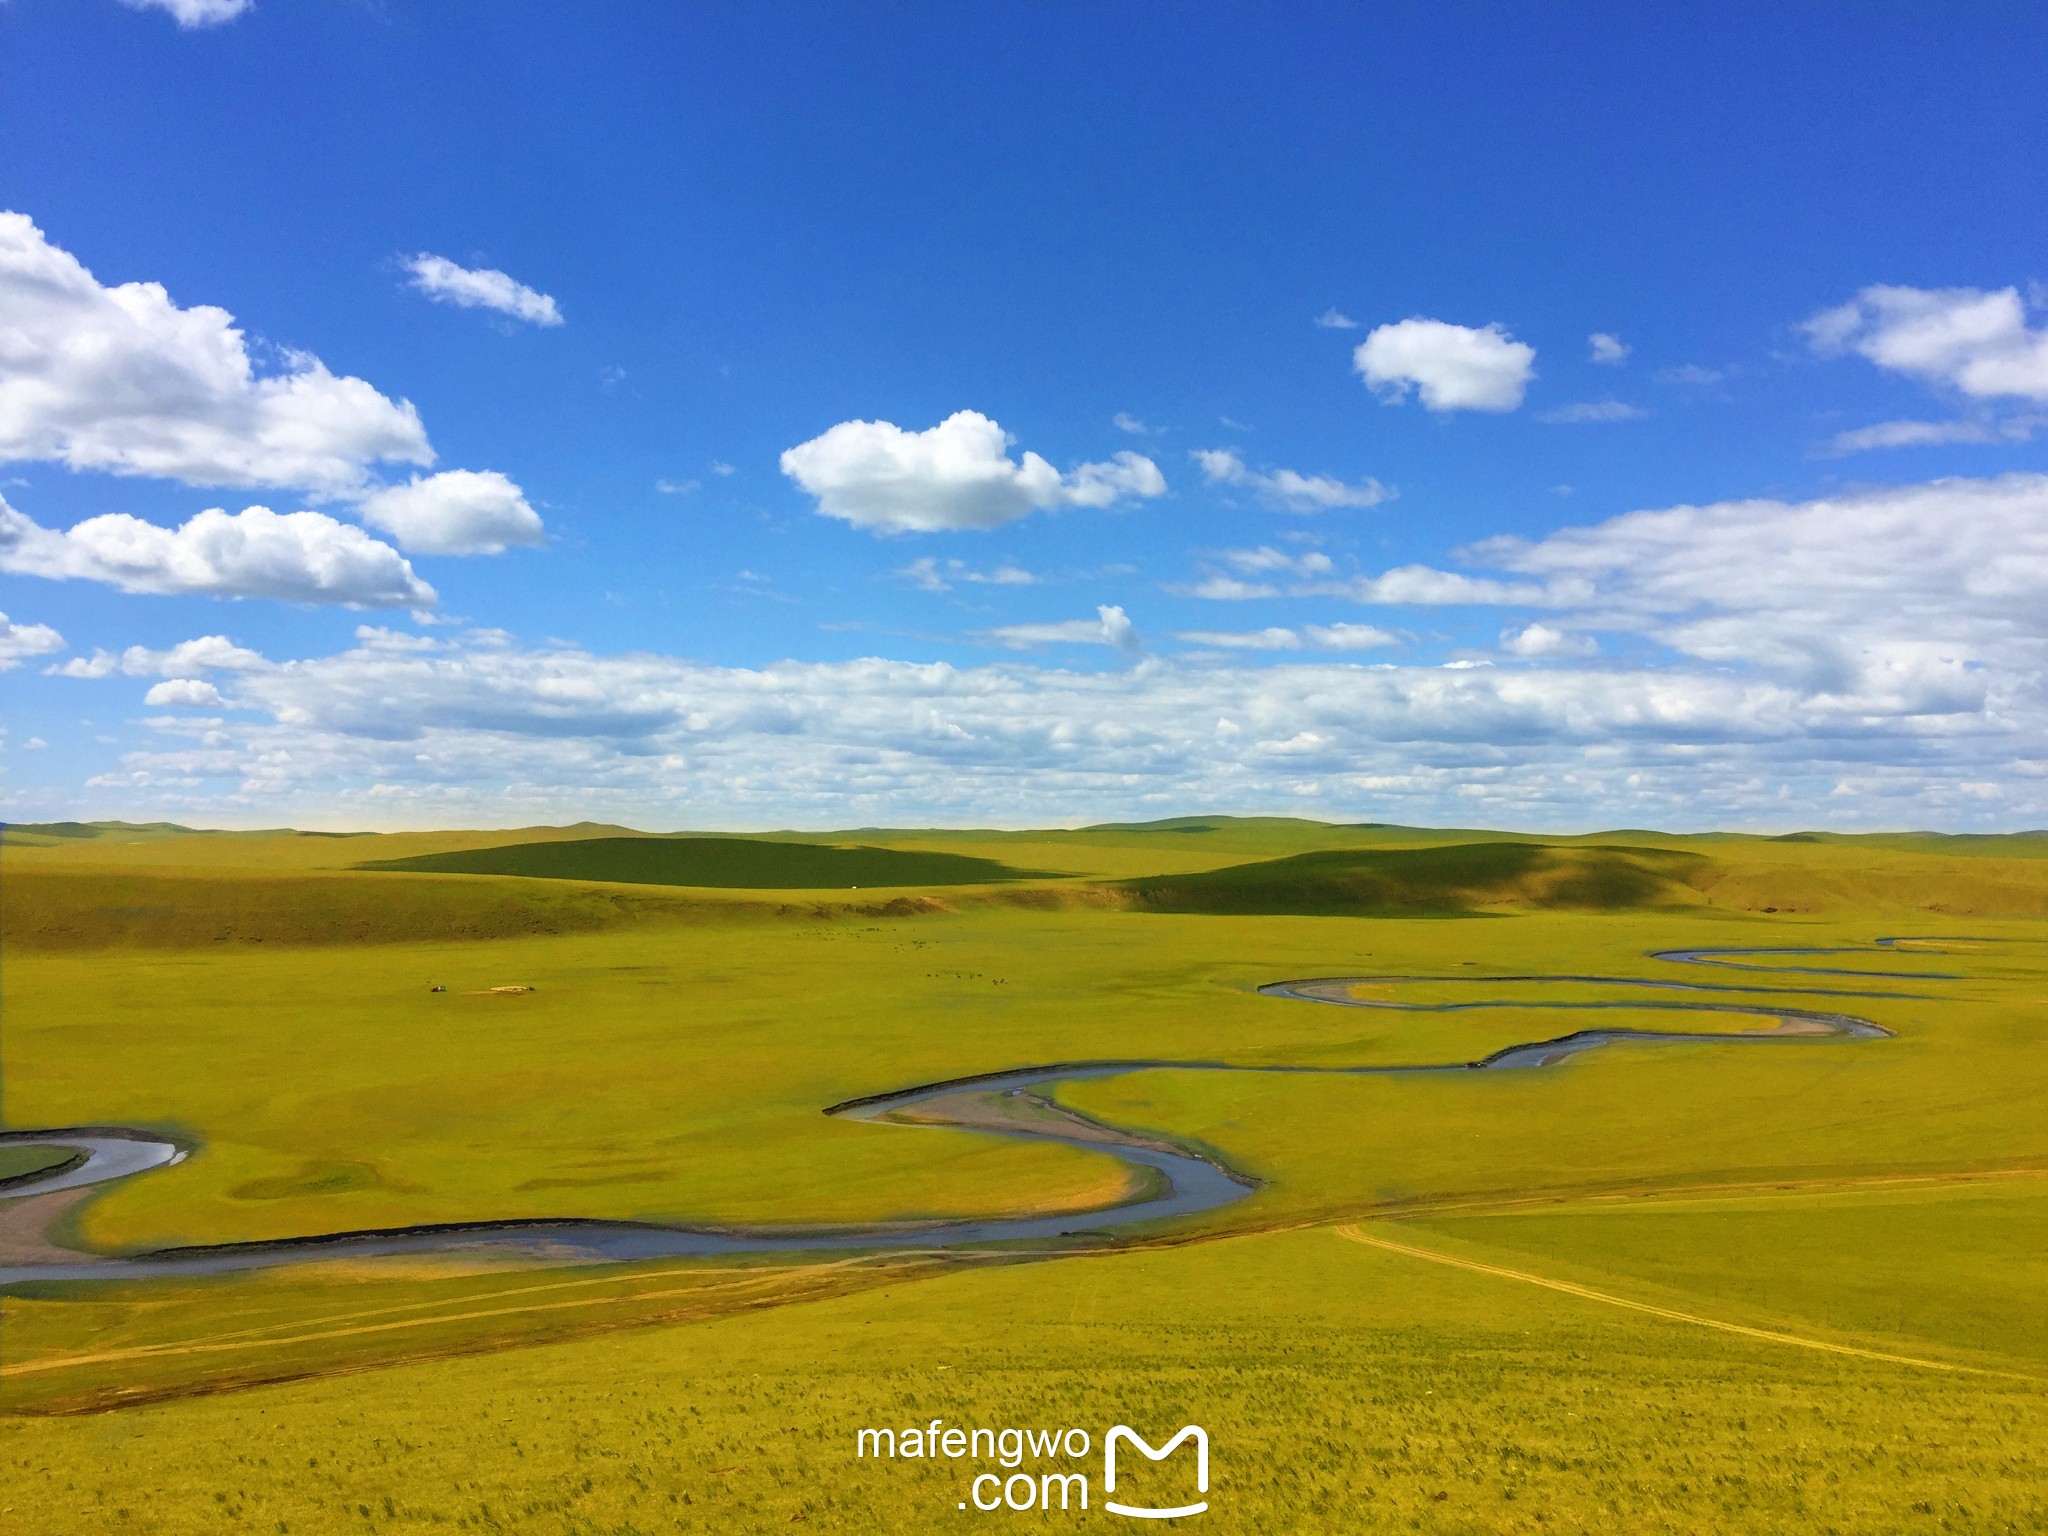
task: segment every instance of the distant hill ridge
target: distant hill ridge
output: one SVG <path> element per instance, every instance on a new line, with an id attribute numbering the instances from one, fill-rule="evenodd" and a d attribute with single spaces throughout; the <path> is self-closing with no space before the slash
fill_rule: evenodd
<path id="1" fill-rule="evenodd" d="M 392 872 L 500 875 L 658 885 L 767 890 L 950 886 L 1048 877 L 1052 872 L 1017 868 L 993 859 L 943 852 L 784 842 L 751 837 L 612 837 L 515 844 L 362 863 L 359 869 Z"/>
<path id="2" fill-rule="evenodd" d="M 525 842 L 602 839 L 707 839 L 844 844 L 851 840 L 920 837 L 1025 838 L 1047 836 L 1251 834 L 1266 830 L 1316 837 L 1371 833 L 1396 838 L 1559 844 L 1625 842 L 1640 838 L 1691 843 L 1737 840 L 1788 843 L 1892 843 L 1960 848 L 1975 845 L 2048 845 L 2048 828 L 1986 833 L 1893 830 L 1862 832 L 1803 830 L 1775 834 L 1738 831 L 1674 832 L 1648 828 L 1618 827 L 1581 833 L 1525 832 L 1499 828 L 1433 827 L 1374 821 L 1331 822 L 1299 817 L 1214 814 L 1139 821 L 1027 828 L 908 826 L 864 826 L 816 831 L 789 828 L 760 831 L 734 831 L 704 828 L 659 832 L 594 821 L 497 829 L 455 828 L 422 829 L 427 835 L 490 832 Z M 0 823 L 5 837 L 65 840 L 141 840 L 172 837 L 362 837 L 384 835 L 367 830 L 231 829 L 193 827 L 166 821 L 60 820 Z"/>

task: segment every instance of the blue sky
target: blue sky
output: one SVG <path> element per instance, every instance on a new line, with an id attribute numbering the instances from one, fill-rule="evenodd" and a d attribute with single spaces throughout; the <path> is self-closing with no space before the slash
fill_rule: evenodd
<path id="1" fill-rule="evenodd" d="M 1500 7 L 580 7 L 347 0 L 15 0 L 0 10 L 0 206 L 9 210 L 0 301 L 0 660 L 9 663 L 0 813 L 323 826 L 507 824 L 594 816 L 659 827 L 1044 822 L 1226 810 L 1525 827 L 2048 824 L 2048 102 L 2038 87 L 2048 16 L 2036 8 Z"/>

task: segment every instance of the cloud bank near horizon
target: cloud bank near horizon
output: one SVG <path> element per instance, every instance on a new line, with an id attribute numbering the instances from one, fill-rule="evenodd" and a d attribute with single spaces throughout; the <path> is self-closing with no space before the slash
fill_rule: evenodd
<path id="1" fill-rule="evenodd" d="M 1104 646 L 1127 660 L 1101 672 L 1009 661 L 966 667 L 880 658 L 725 668 L 654 654 L 599 655 L 571 645 L 523 646 L 497 630 L 430 636 L 366 626 L 346 652 L 291 661 L 257 658 L 225 637 L 75 668 L 73 676 L 159 676 L 208 686 L 159 690 L 158 703 L 221 711 L 152 717 L 150 741 L 88 787 L 111 805 L 246 807 L 257 818 L 299 806 L 382 824 L 589 815 L 681 824 L 1074 821 L 1197 808 L 1279 809 L 1466 825 L 1771 824 L 1791 811 L 1843 826 L 2048 819 L 2048 475 L 2010 475 L 1788 504 L 1755 500 L 1639 512 L 1536 539 L 1488 539 L 1465 553 L 1487 576 L 1390 573 L 1351 584 L 1367 608 L 1444 601 L 1541 614 L 1504 629 L 1498 650 L 1438 664 L 1303 659 L 1253 666 L 1217 654 L 1398 648 L 1399 636 L 1373 625 L 1185 633 L 1192 653 L 1138 658 L 1137 625 L 1120 607 L 997 642 Z"/>

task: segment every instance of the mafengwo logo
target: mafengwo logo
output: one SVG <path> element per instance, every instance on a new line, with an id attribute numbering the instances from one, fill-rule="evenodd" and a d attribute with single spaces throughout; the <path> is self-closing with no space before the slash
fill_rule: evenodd
<path id="1" fill-rule="evenodd" d="M 1162 1461 L 1184 1443 L 1193 1440 L 1196 1452 L 1196 1491 L 1206 1495 L 1209 1486 L 1208 1441 L 1205 1430 L 1197 1425 L 1186 1425 L 1161 1448 L 1154 1449 L 1127 1426 L 1119 1425 L 1111 1429 L 1105 1439 L 1104 1489 L 1106 1493 L 1115 1493 L 1117 1486 L 1117 1447 L 1121 1440 L 1153 1461 Z M 1105 1502 L 1105 1509 L 1116 1514 L 1144 1518 L 1176 1518 L 1204 1513 L 1208 1506 L 1206 1500 L 1173 1507 L 1130 1506 L 1113 1501 Z"/>
<path id="2" fill-rule="evenodd" d="M 986 1513 L 1090 1509 L 1095 1438 L 1086 1430 L 965 1429 L 938 1419 L 904 1429 L 861 1429 L 856 1436 L 856 1456 L 863 1459 L 939 1459 L 979 1463 L 957 1507 Z M 1186 1424 L 1156 1448 L 1127 1425 L 1117 1424 L 1101 1438 L 1103 1500 L 1097 1506 L 1107 1513 L 1141 1519 L 1176 1519 L 1202 1514 L 1209 1508 L 1209 1441 L 1204 1427 Z M 1164 1463 L 1190 1443 L 1193 1451 L 1191 1480 L 1183 1457 L 1174 1471 L 1160 1476 L 1149 1471 L 1150 1463 Z M 1054 1463 L 1055 1470 L 1025 1469 L 1026 1461 Z M 1120 1448 L 1123 1452 L 1123 1499 L 1118 1498 Z M 1139 1471 L 1145 1503 L 1133 1483 L 1133 1470 Z M 1180 1490 L 1169 1499 L 1161 1489 Z M 1134 1470 L 1131 1455 L 1142 1457 Z M 988 1461 L 1001 1470 L 985 1470 Z"/>

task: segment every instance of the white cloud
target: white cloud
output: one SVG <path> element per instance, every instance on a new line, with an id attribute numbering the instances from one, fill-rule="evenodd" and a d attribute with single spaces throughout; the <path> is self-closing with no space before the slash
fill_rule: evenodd
<path id="1" fill-rule="evenodd" d="M 60 665 L 46 669 L 50 675 L 78 678 L 102 678 L 118 674 L 129 676 L 156 676 L 174 679 L 197 678 L 211 671 L 264 671 L 272 665 L 259 653 L 236 644 L 226 636 L 209 635 L 182 642 L 164 651 L 136 645 L 117 655 L 97 648 L 90 658 L 75 657 Z"/>
<path id="2" fill-rule="evenodd" d="M 954 583 L 1014 586 L 1035 585 L 1037 579 L 1031 572 L 1007 562 L 987 571 L 978 570 L 957 559 L 941 561 L 931 557 L 921 557 L 895 573 L 924 590 L 939 592 L 950 590 Z"/>
<path id="3" fill-rule="evenodd" d="M 1290 628 L 1269 627 L 1258 631 L 1185 631 L 1177 633 L 1176 638 L 1188 644 L 1231 649 L 1262 651 L 1299 650 L 1302 645 L 1302 637 Z"/>
<path id="4" fill-rule="evenodd" d="M 1196 450 L 1193 454 L 1208 482 L 1251 490 L 1270 505 L 1297 512 L 1311 512 L 1343 507 L 1361 508 L 1374 506 L 1393 498 L 1396 491 L 1371 478 L 1353 485 L 1329 476 L 1301 474 L 1288 468 L 1254 473 L 1232 449 Z"/>
<path id="5" fill-rule="evenodd" d="M 1703 661 L 1753 668 L 1845 713 L 1942 715 L 1987 710 L 1997 719 L 2048 663 L 2048 476 L 2016 474 L 1990 480 L 1950 479 L 1890 490 L 1861 491 L 1794 504 L 1761 500 L 1637 512 L 1536 540 L 1494 538 L 1464 552 L 1472 561 L 1541 580 L 1550 599 L 1585 611 L 1590 627 L 1632 630 Z"/>
<path id="6" fill-rule="evenodd" d="M 1133 655 L 1143 647 L 1134 626 L 1121 606 L 1100 606 L 1095 620 L 1080 619 L 1062 622 L 1012 625 L 984 631 L 984 637 L 1011 649 L 1031 649 L 1050 644 L 1077 644 L 1102 645 Z"/>
<path id="7" fill-rule="evenodd" d="M 682 496 L 691 495 L 701 489 L 701 482 L 693 478 L 680 481 L 664 478 L 655 481 L 655 489 L 659 494 Z"/>
<path id="8" fill-rule="evenodd" d="M 65 643 L 59 633 L 48 625 L 16 623 L 0 612 L 0 672 L 19 667 L 27 658 L 59 652 L 65 648 Z"/>
<path id="9" fill-rule="evenodd" d="M 181 29 L 198 29 L 219 25 L 238 18 L 253 8 L 254 0 L 121 0 L 124 5 L 137 10 L 158 9 L 171 16 Z"/>
<path id="10" fill-rule="evenodd" d="M 1591 584 L 1575 576 L 1562 576 L 1545 583 L 1502 580 L 1496 577 L 1446 571 L 1418 564 L 1395 568 L 1378 575 L 1339 576 L 1331 558 L 1316 549 L 1293 554 L 1268 546 L 1217 551 L 1206 557 L 1229 567 L 1237 575 L 1213 574 L 1195 584 L 1172 584 L 1166 589 L 1178 595 L 1226 601 L 1280 596 L 1282 590 L 1269 582 L 1246 582 L 1240 577 L 1292 577 L 1285 594 L 1294 597 L 1334 597 L 1362 604 L 1392 606 L 1524 605 L 1552 607 L 1576 603 L 1592 592 Z"/>
<path id="11" fill-rule="evenodd" d="M 1326 554 L 1312 550 L 1294 556 L 1266 545 L 1252 549 L 1221 550 L 1218 557 L 1236 571 L 1245 574 L 1282 572 L 1303 578 L 1331 575 L 1336 567 Z"/>
<path id="12" fill-rule="evenodd" d="M 1649 414 L 1645 409 L 1610 398 L 1597 401 L 1569 403 L 1538 413 L 1537 419 L 1545 423 L 1562 424 L 1604 423 L 1642 419 Z"/>
<path id="13" fill-rule="evenodd" d="M 1318 328 L 1345 330 L 1357 329 L 1360 323 L 1332 306 L 1314 319 L 1314 323 Z"/>
<path id="14" fill-rule="evenodd" d="M 1167 590 L 1178 595 L 1207 600 L 1230 601 L 1271 598 L 1280 595 L 1278 587 L 1266 582 L 1247 582 L 1241 577 L 1286 575 L 1302 580 L 1333 578 L 1336 567 L 1326 554 L 1313 550 L 1294 555 L 1265 545 L 1252 549 L 1231 549 L 1214 552 L 1213 558 L 1238 574 L 1213 573 L 1196 583 L 1169 584 Z"/>
<path id="15" fill-rule="evenodd" d="M 713 460 L 709 466 L 713 474 L 722 477 L 729 477 L 736 473 L 736 466 L 728 462 Z"/>
<path id="16" fill-rule="evenodd" d="M 402 264 L 411 277 L 411 286 L 435 301 L 467 308 L 484 308 L 542 327 L 561 326 L 564 322 L 555 299 L 528 286 L 495 269 L 469 269 L 438 255 L 422 253 L 405 259 Z"/>
<path id="17" fill-rule="evenodd" d="M 0 369 L 0 459 L 58 461 L 74 469 L 163 477 L 201 485 L 292 487 L 339 495 L 366 485 L 368 466 L 382 460 L 427 466 L 435 457 L 412 405 L 389 399 L 360 378 L 336 376 L 309 353 L 285 352 L 283 372 L 258 377 L 242 333 L 225 310 L 209 306 L 179 308 L 160 284 L 136 282 L 105 288 L 72 255 L 54 246 L 24 214 L 0 212 L 0 335 L 5 337 L 5 367 Z"/>
<path id="18" fill-rule="evenodd" d="M 1125 450 L 1106 462 L 1084 464 L 1064 476 L 1040 455 L 1027 451 L 1020 462 L 1009 457 L 1010 437 L 989 417 L 963 410 L 924 432 L 908 432 L 886 421 L 847 421 L 781 455 L 782 472 L 817 499 L 819 512 L 882 533 L 994 527 L 1037 510 L 1077 506 L 1104 508 L 1126 497 L 1156 498 L 1167 490 L 1162 474 L 1150 459 Z"/>
<path id="19" fill-rule="evenodd" d="M 1150 435 L 1154 430 L 1143 421 L 1124 411 L 1118 411 L 1113 416 L 1112 423 L 1118 430 L 1131 435 Z"/>
<path id="20" fill-rule="evenodd" d="M 480 633 L 401 647 L 376 630 L 351 650 L 216 677 L 230 719 L 161 717 L 73 813 L 178 813 L 260 825 L 317 816 L 331 825 L 507 825 L 594 815 L 647 825 L 1028 824 L 1310 804 L 1341 818 L 1529 825 L 2036 825 L 2048 814 L 2048 665 L 2043 665 L 2048 477 L 2016 477 L 1800 506 L 1748 503 L 1641 514 L 1494 552 L 1521 565 L 1592 570 L 1605 626 L 1657 630 L 1725 619 L 1749 648 L 1641 662 L 1453 667 L 1304 659 L 1297 651 L 1242 651 L 1239 664 L 1142 659 L 1127 668 L 1085 671 L 1013 661 L 964 669 L 877 659 L 731 669 L 643 653 L 603 656 L 562 644 L 531 649 Z M 1790 642 L 1842 636 L 1873 670 L 1813 671 Z M 1963 548 L 1944 554 L 1942 531 L 1959 527 Z M 1982 558 L 1992 545 L 2016 552 L 2013 565 Z M 1831 519 L 1845 532 L 1823 544 L 1817 531 Z M 1925 636 L 1926 652 L 1888 651 Z"/>
<path id="21" fill-rule="evenodd" d="M 2031 329 L 2019 290 L 1927 289 L 1872 284 L 1843 306 L 1814 315 L 1803 327 L 1815 349 L 1824 354 L 1851 350 L 1882 368 L 1950 387 L 1974 398 L 2021 398 L 2048 403 L 2048 329 Z"/>
<path id="22" fill-rule="evenodd" d="M 1338 596 L 1361 604 L 1437 606 L 1466 605 L 1552 605 L 1560 600 L 1558 593 L 1545 586 L 1526 582 L 1505 582 L 1417 565 L 1394 568 L 1379 576 L 1364 576 L 1307 583 L 1295 589 L 1298 595 Z"/>
<path id="23" fill-rule="evenodd" d="M 1930 421 L 1896 420 L 1836 433 L 1823 451 L 1827 456 L 1836 457 L 1875 449 L 1956 444 L 1980 444 L 2004 441 L 2025 441 L 2032 435 L 2037 423 L 2029 419 L 2019 418 L 1995 424 L 1968 420 Z"/>
<path id="24" fill-rule="evenodd" d="M 1064 479 L 1064 504 L 1094 508 L 1106 508 L 1127 497 L 1155 498 L 1166 494 L 1167 485 L 1156 464 L 1147 457 L 1126 450 L 1117 452 L 1110 461 L 1083 463 Z"/>
<path id="25" fill-rule="evenodd" d="M 1388 404 L 1405 399 L 1411 387 L 1418 388 L 1422 404 L 1431 411 L 1471 410 L 1505 413 L 1519 407 L 1534 370 L 1535 349 L 1513 339 L 1499 323 L 1475 329 L 1419 316 L 1375 328 L 1354 352 L 1354 365 L 1367 384 Z"/>
<path id="26" fill-rule="evenodd" d="M 1595 332 L 1588 337 L 1590 361 L 1602 364 L 1619 364 L 1629 356 L 1632 348 L 1611 333 Z"/>
<path id="27" fill-rule="evenodd" d="M 225 706 L 225 700 L 216 686 L 210 682 L 196 679 L 185 678 L 165 681 L 152 686 L 145 695 L 144 703 L 149 706 L 173 706 L 217 709 Z"/>
<path id="28" fill-rule="evenodd" d="M 879 659 L 729 669 L 647 654 L 608 656 L 477 632 L 427 638 L 366 627 L 345 653 L 269 663 L 218 635 L 80 666 L 211 686 L 165 699 L 230 717 L 159 716 L 113 772 L 74 798 L 69 814 L 159 814 L 262 825 L 317 815 L 328 824 L 506 824 L 594 816 L 656 824 L 1024 823 L 1312 804 L 1343 818 L 1532 825 L 2041 825 L 2048 806 L 2048 474 L 1843 493 L 1803 502 L 1746 501 L 1642 511 L 1537 538 L 1489 540 L 1463 551 L 1464 572 L 1416 566 L 1350 579 L 1300 566 L 1321 552 L 1258 548 L 1215 554 L 1219 583 L 1381 602 L 1487 603 L 1544 610 L 1513 616 L 1495 665 L 1436 666 L 1305 654 L 1395 643 L 1374 626 L 1290 626 L 1300 645 L 1220 643 L 1211 658 L 1142 657 L 1100 672 L 1010 658 L 966 669 Z M 1106 607 L 1092 620 L 1011 628 L 986 637 L 1016 647 L 1079 643 L 1137 652 L 1128 615 Z M 9 512 L 0 517 L 0 563 L 53 559 L 52 534 Z M 1595 635 L 1636 637 L 1595 666 L 1572 655 Z"/>
<path id="29" fill-rule="evenodd" d="M 362 499 L 357 508 L 364 521 L 393 534 L 401 547 L 410 552 L 451 555 L 501 554 L 510 545 L 538 546 L 546 541 L 542 522 L 515 483 L 499 472 L 448 471 L 376 491 Z"/>
<path id="30" fill-rule="evenodd" d="M 1216 601 L 1235 601 L 1273 598 L 1279 595 L 1279 588 L 1267 583 L 1250 583 L 1225 575 L 1211 575 L 1195 583 L 1171 584 L 1166 589 L 1176 595 Z"/>
<path id="31" fill-rule="evenodd" d="M 1735 370 L 1728 368 L 1716 368 L 1688 363 L 1660 370 L 1657 377 L 1660 381 L 1700 387 L 1712 386 L 1726 381 Z"/>
<path id="32" fill-rule="evenodd" d="M 419 607 L 433 605 L 437 596 L 394 548 L 322 513 L 308 511 L 280 514 L 257 505 L 232 515 L 218 508 L 201 512 L 177 529 L 167 529 L 121 513 L 87 519 L 65 532 L 44 528 L 0 499 L 0 570 L 58 580 L 79 579 L 106 582 L 129 592 L 271 598 L 299 603 Z"/>
<path id="33" fill-rule="evenodd" d="M 1399 644 L 1398 637 L 1387 631 L 1368 624 L 1338 623 L 1330 626 L 1308 625 L 1303 632 L 1310 645 L 1318 649 L 1332 651 L 1354 651 L 1380 648 Z"/>
<path id="34" fill-rule="evenodd" d="M 1501 637 L 1501 648 L 1508 653 L 1526 659 L 1590 656 L 1598 652 L 1597 642 L 1590 636 L 1575 633 L 1539 622 L 1533 622 L 1518 630 L 1504 631 Z"/>
<path id="35" fill-rule="evenodd" d="M 1306 648 L 1337 652 L 1366 650 L 1399 644 L 1398 637 L 1372 625 L 1340 623 L 1332 626 L 1308 625 L 1299 630 L 1277 626 L 1251 631 L 1224 631 L 1200 630 L 1179 632 L 1175 638 L 1190 644 L 1232 650 L 1261 651 L 1297 651 Z"/>

